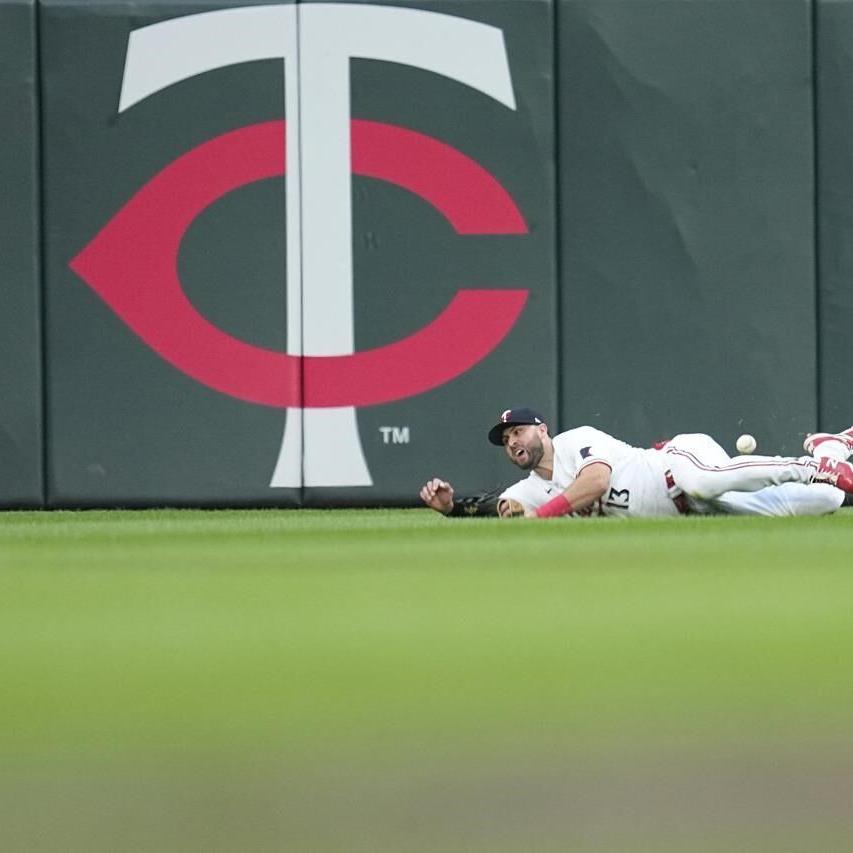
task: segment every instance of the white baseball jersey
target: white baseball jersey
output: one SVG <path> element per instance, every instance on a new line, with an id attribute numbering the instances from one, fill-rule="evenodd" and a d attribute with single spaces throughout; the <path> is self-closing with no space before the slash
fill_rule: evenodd
<path id="1" fill-rule="evenodd" d="M 581 511 L 582 515 L 595 514 L 626 517 L 637 516 L 643 517 L 677 515 L 678 510 L 672 499 L 666 478 L 666 457 L 659 450 L 636 448 L 591 426 L 581 426 L 553 436 L 554 458 L 552 479 L 548 481 L 533 471 L 524 479 L 506 489 L 500 496 L 518 501 L 528 508 L 537 509 L 567 488 L 584 468 L 593 463 L 606 463 L 611 469 L 610 490 L 589 510 Z"/>

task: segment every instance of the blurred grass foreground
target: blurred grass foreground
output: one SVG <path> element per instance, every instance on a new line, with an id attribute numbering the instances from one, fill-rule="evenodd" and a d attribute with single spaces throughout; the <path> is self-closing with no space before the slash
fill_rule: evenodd
<path id="1" fill-rule="evenodd" d="M 3 851 L 612 851 L 853 850 L 853 512 L 815 519 L 680 518 L 645 522 L 446 520 L 427 510 L 315 511 L 164 511 L 5 513 L 0 518 L 0 839 Z"/>

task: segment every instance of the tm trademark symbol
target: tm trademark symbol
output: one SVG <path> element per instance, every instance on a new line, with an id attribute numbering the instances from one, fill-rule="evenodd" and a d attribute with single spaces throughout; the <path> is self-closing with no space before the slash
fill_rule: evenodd
<path id="1" fill-rule="evenodd" d="M 378 429 L 382 436 L 383 444 L 387 445 L 392 444 L 398 445 L 410 443 L 410 431 L 408 426 L 399 427 L 397 426 L 380 426 Z"/>

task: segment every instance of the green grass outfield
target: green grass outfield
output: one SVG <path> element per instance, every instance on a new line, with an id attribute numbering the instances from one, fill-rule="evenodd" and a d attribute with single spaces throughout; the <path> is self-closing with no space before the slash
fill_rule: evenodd
<path id="1" fill-rule="evenodd" d="M 0 827 L 3 851 L 638 850 L 850 850 L 853 830 L 853 511 L 816 519 L 692 518 L 640 521 L 445 520 L 428 510 L 274 511 L 5 512 L 0 517 Z"/>

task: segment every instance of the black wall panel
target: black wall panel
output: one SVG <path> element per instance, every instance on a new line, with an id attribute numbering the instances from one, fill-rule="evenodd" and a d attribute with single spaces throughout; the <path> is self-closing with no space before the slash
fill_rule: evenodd
<path id="1" fill-rule="evenodd" d="M 836 431 L 848 428 L 853 420 L 853 406 L 850 401 L 850 391 L 848 331 L 853 323 L 853 171 L 853 148 L 850 141 L 853 128 L 853 4 L 847 0 L 816 2 L 816 68 L 818 183 L 817 191 L 819 272 L 819 311 L 818 315 L 820 366 L 819 378 L 820 408 L 817 426 L 822 430 Z"/>
<path id="2" fill-rule="evenodd" d="M 563 423 L 591 422 L 638 444 L 681 431 L 709 431 L 731 448 L 738 433 L 752 432 L 763 451 L 795 452 L 817 416 L 813 196 L 811 13 L 808 0 L 629 0 L 562 0 L 558 3 L 560 230 L 563 351 L 561 370 Z"/>
<path id="3" fill-rule="evenodd" d="M 3 0 L 0 4 L 0 120 L 3 140 L 0 173 L 3 201 L 0 207 L 0 293 L 3 299 L 0 314 L 0 506 L 38 507 L 43 503 L 43 454 L 41 325 L 41 308 L 39 288 L 39 241 L 38 115 L 36 61 L 36 24 L 34 3 Z"/>

